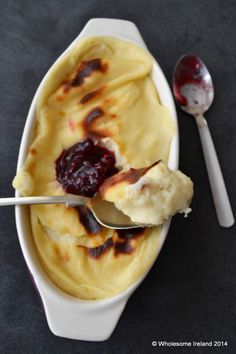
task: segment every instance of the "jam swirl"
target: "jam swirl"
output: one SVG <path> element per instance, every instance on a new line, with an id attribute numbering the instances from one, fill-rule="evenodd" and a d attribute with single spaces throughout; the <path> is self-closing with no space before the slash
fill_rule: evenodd
<path id="1" fill-rule="evenodd" d="M 63 151 L 56 161 L 56 177 L 58 182 L 61 183 L 66 192 L 88 197 L 93 197 L 98 191 L 104 180 L 117 172 L 115 165 L 115 158 L 113 153 L 105 148 L 94 144 L 92 139 L 88 138 L 74 145 L 68 149 Z"/>

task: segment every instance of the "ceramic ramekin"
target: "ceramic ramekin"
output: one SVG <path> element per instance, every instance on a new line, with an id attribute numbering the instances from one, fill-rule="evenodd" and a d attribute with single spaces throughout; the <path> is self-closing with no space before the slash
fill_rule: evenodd
<path id="1" fill-rule="evenodd" d="M 68 295 L 54 285 L 43 270 L 38 258 L 34 247 L 31 229 L 29 219 L 29 212 L 27 207 L 22 207 L 16 206 L 16 223 L 19 240 L 25 260 L 34 280 L 42 299 L 49 327 L 53 334 L 63 337 L 80 340 L 97 341 L 106 340 L 112 333 L 123 311 L 128 300 L 134 291 L 144 279 L 147 273 L 135 283 L 122 293 L 114 297 L 103 300 L 81 300 Z M 106 35 L 122 39 L 133 43 L 143 48 L 147 48 L 135 24 L 129 21 L 114 19 L 107 19 L 99 18 L 90 20 L 78 36 L 67 49 L 66 52 L 78 41 L 82 38 L 97 35 Z M 178 127 L 175 107 L 170 89 L 163 72 L 154 59 L 152 77 L 157 88 L 161 103 L 170 109 L 173 119 L 176 124 L 176 133 L 172 143 L 168 165 L 172 169 L 178 169 L 179 147 Z M 48 72 L 38 88 L 31 105 L 26 122 L 20 147 L 17 170 L 21 168 L 26 157 L 29 145 L 32 139 L 35 116 L 35 110 L 37 99 L 40 94 L 41 87 L 48 74 Z M 170 220 L 163 225 L 161 236 L 160 246 L 157 252 L 157 257 L 166 238 L 170 223 Z M 66 53 L 64 52 L 59 59 Z"/>

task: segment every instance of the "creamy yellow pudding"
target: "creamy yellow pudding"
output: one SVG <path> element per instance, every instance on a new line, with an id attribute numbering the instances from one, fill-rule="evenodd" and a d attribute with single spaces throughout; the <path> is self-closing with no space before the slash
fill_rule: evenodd
<path id="1" fill-rule="evenodd" d="M 100 189 L 102 196 L 106 201 L 113 202 L 117 208 L 130 218 L 133 222 L 138 224 L 159 225 L 178 212 L 187 215 L 191 210 L 189 207 L 193 194 L 193 184 L 190 178 L 185 175 L 180 171 L 171 171 L 162 160 L 149 167 L 138 169 L 129 169 L 124 172 L 120 172 L 106 179 Z"/>
<path id="2" fill-rule="evenodd" d="M 172 139 L 175 132 L 175 127 L 169 110 L 160 104 L 157 91 L 150 77 L 153 60 L 147 51 L 127 42 L 108 37 L 91 37 L 79 41 L 56 63 L 50 71 L 40 93 L 37 104 L 34 137 L 24 164 L 13 181 L 14 187 L 23 195 L 62 195 L 71 190 L 78 191 L 81 186 L 76 179 L 78 173 L 85 194 L 93 195 L 93 181 L 101 182 L 96 173 L 96 167 L 106 178 L 122 168 L 135 168 L 148 167 L 160 159 L 167 163 Z M 113 296 L 124 290 L 138 279 L 150 268 L 158 252 L 161 227 L 138 229 L 131 232 L 124 232 L 102 228 L 85 208 L 68 208 L 62 205 L 35 205 L 30 207 L 30 215 L 33 238 L 42 265 L 49 277 L 55 284 L 69 294 L 84 299 L 100 299 Z M 78 155 L 83 149 L 96 152 L 90 154 L 90 161 L 83 162 L 82 156 L 77 171 Z M 110 154 L 107 142 L 116 147 L 120 157 L 119 162 L 115 152 Z M 99 160 L 92 161 L 95 155 Z"/>

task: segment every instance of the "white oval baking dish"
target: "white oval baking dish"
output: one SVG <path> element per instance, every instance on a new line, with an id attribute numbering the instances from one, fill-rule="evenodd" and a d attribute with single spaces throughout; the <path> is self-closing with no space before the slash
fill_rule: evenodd
<path id="1" fill-rule="evenodd" d="M 112 333 L 127 302 L 131 295 L 144 279 L 147 273 L 125 291 L 114 297 L 103 300 L 81 300 L 73 297 L 65 293 L 54 285 L 43 270 L 36 253 L 33 243 L 27 207 L 17 206 L 15 211 L 17 229 L 19 240 L 25 260 L 41 296 L 50 330 L 57 336 L 80 340 L 99 341 L 106 340 Z M 129 21 L 114 19 L 109 19 L 99 18 L 90 20 L 78 36 L 60 57 L 58 60 L 78 41 L 82 38 L 97 35 L 106 35 L 122 39 L 133 43 L 143 48 L 147 48 L 135 24 Z M 159 95 L 162 104 L 170 109 L 174 121 L 176 125 L 176 133 L 172 142 L 169 160 L 168 164 L 171 169 L 177 169 L 179 156 L 179 141 L 177 120 L 175 107 L 170 89 L 163 73 L 161 69 L 154 59 L 152 77 L 157 88 Z M 34 123 L 36 103 L 43 83 L 49 73 L 47 73 L 38 88 L 31 105 L 27 118 L 20 147 L 17 170 L 21 168 L 26 157 L 27 151 L 32 138 Z M 160 247 L 157 252 L 157 257 L 166 238 L 170 223 L 170 220 L 163 225 L 160 243 Z M 19 196 L 17 192 L 15 196 Z"/>

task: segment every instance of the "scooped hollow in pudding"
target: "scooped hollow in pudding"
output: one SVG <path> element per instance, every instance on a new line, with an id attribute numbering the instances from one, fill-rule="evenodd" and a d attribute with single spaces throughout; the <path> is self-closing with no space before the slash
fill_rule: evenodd
<path id="1" fill-rule="evenodd" d="M 127 171 L 116 174 L 106 180 L 103 184 L 100 189 L 103 199 L 114 203 L 117 208 L 130 217 L 133 222 L 151 225 L 160 225 L 167 219 L 178 212 L 188 214 L 191 210 L 189 207 L 193 194 L 193 184 L 190 178 L 185 175 L 180 171 L 171 171 L 164 162 L 160 161 L 147 168 L 135 169 L 132 168 Z"/>

